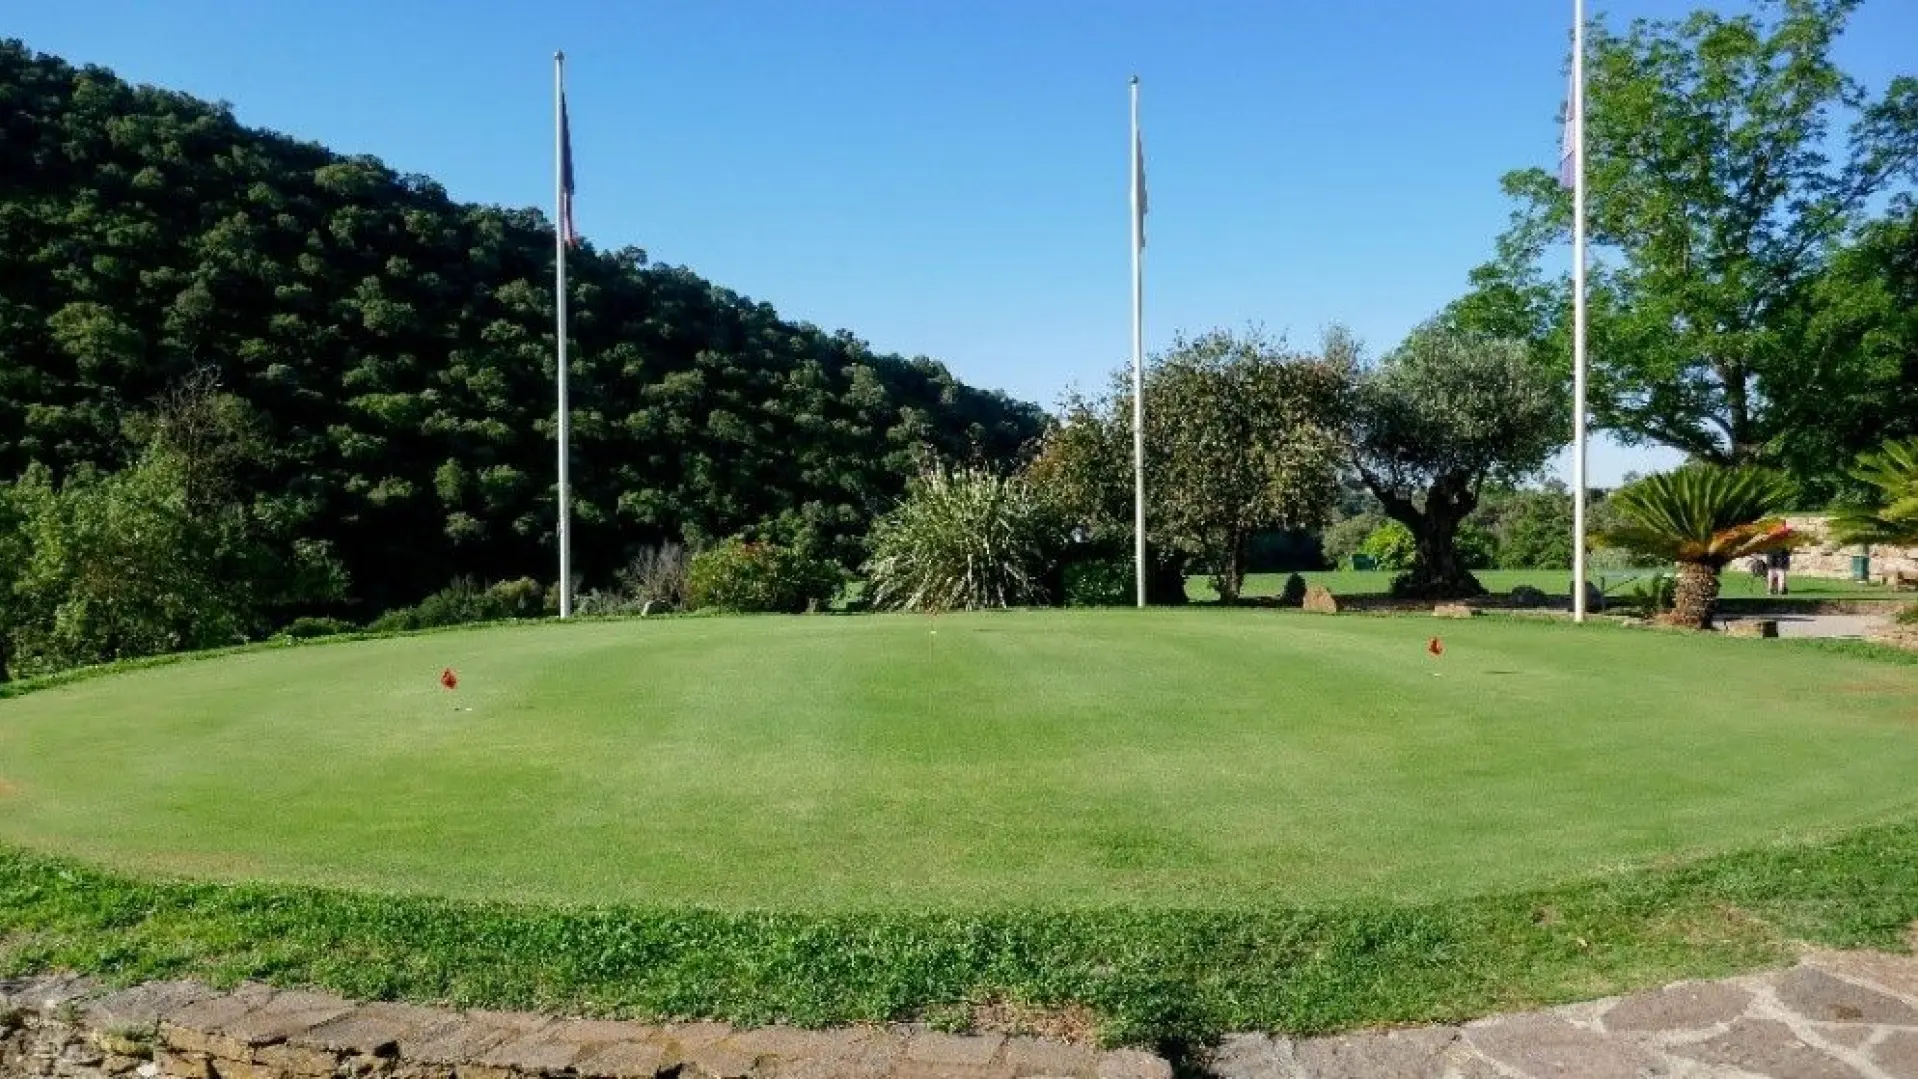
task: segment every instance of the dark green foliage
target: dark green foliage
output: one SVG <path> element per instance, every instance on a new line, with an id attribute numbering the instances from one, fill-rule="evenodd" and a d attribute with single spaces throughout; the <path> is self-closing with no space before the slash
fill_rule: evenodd
<path id="1" fill-rule="evenodd" d="M 449 586 L 427 597 L 415 606 L 391 610 L 368 625 L 370 632 L 393 632 L 542 616 L 546 613 L 543 588 L 531 579 L 510 580 L 483 588 L 471 577 L 457 579 Z"/>
<path id="2" fill-rule="evenodd" d="M 800 613 L 814 606 L 823 608 L 844 583 L 844 574 L 834 563 L 786 546 L 767 543 L 731 540 L 697 554 L 690 562 L 687 596 L 690 607 L 740 613 Z"/>
<path id="3" fill-rule="evenodd" d="M 1302 607 L 1307 590 L 1306 582 L 1297 572 L 1289 574 L 1283 585 L 1278 601 L 1280 606 L 1287 607 Z"/>
<path id="4" fill-rule="evenodd" d="M 1063 569 L 1063 590 L 1066 605 L 1076 607 L 1123 606 L 1133 603 L 1136 598 L 1135 566 L 1131 558 L 1117 554 L 1103 557 L 1082 558 L 1067 563 Z"/>
<path id="5" fill-rule="evenodd" d="M 325 617 L 303 616 L 292 621 L 279 631 L 282 636 L 296 640 L 311 639 L 353 632 L 358 628 L 344 619 Z"/>
<path id="6" fill-rule="evenodd" d="M 546 571 L 554 557 L 553 231 L 539 211 L 455 203 L 433 180 L 240 125 L 226 109 L 31 53 L 18 41 L 0 41 L 0 480 L 42 463 L 56 485 L 90 465 L 114 472 L 136 461 L 141 448 L 122 420 L 201 371 L 251 415 L 250 448 L 235 476 L 239 500 L 332 551 L 345 566 L 357 612 L 414 602 L 456 576 L 495 580 Z M 850 565 L 872 517 L 898 499 L 923 456 L 1010 463 L 1044 425 L 1039 409 L 962 385 L 936 361 L 875 354 L 854 336 L 794 323 L 683 268 L 650 265 L 639 248 L 602 251 L 585 245 L 569 257 L 576 568 L 588 583 L 605 583 L 638 547 L 760 531 L 810 541 Z"/>
<path id="7" fill-rule="evenodd" d="M 1893 950 L 1918 912 L 1918 827 L 1908 823 L 1857 832 L 1819 845 L 1771 847 L 1530 892 L 1415 905 L 1356 904 L 1317 909 L 1027 909 L 962 912 L 754 913 L 625 907 L 564 910 L 279 887 L 140 881 L 34 855 L 0 851 L 0 976 L 71 969 L 123 982 L 178 977 L 315 986 L 358 998 L 423 1000 L 454 1005 L 810 1026 L 895 1020 L 991 994 L 1042 1004 L 1084 1003 L 1097 1014 L 1104 1041 L 1194 1045 L 1236 1029 L 1306 1034 L 1371 1025 L 1445 1021 L 1692 977 L 1719 975 L 1788 958 L 1796 941 Z"/>

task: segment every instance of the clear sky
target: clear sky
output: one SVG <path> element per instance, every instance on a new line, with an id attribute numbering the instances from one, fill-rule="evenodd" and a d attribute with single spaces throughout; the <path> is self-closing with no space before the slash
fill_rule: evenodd
<path id="1" fill-rule="evenodd" d="M 1347 323 L 1378 352 L 1464 289 L 1466 271 L 1486 258 L 1508 212 L 1495 181 L 1508 168 L 1556 163 L 1571 0 L 711 0 L 337 0 L 324 4 L 236 0 L 71 0 L 10 5 L 0 34 L 128 77 L 231 103 L 241 120 L 436 177 L 459 199 L 552 205 L 551 51 L 566 49 L 581 232 L 601 247 L 632 244 L 822 328 L 849 328 L 879 349 L 936 356 L 966 380 L 1051 405 L 1067 387 L 1096 388 L 1129 354 L 1126 79 L 1141 76 L 1150 197 L 1146 300 L 1148 349 L 1164 346 L 1176 332 L 1255 323 L 1309 345 L 1329 322 Z M 1840 50 L 1845 66 L 1873 86 L 1910 67 L 1918 20 L 1915 0 L 1867 0 Z M 1615 26 L 1638 14 L 1678 15 L 1704 4 L 1742 10 L 1741 0 L 1591 0 Z M 1671 459 L 1599 446 L 1594 483 Z"/>

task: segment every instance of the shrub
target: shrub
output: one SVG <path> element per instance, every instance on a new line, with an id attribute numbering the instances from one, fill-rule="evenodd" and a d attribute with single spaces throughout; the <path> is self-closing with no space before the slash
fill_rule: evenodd
<path id="1" fill-rule="evenodd" d="M 358 628 L 354 624 L 345 620 L 331 617 L 302 617 L 293 620 L 280 630 L 279 635 L 291 639 L 311 639 L 353 632 Z"/>
<path id="2" fill-rule="evenodd" d="M 742 613 L 799 613 L 811 604 L 826 605 L 843 582 L 844 574 L 835 563 L 770 543 L 749 543 L 734 539 L 697 554 L 690 561 L 686 596 L 690 607 Z"/>
<path id="3" fill-rule="evenodd" d="M 1361 544 L 1357 553 L 1369 556 L 1380 570 L 1401 571 L 1411 568 L 1416 556 L 1416 542 L 1410 530 L 1402 523 L 1395 520 L 1387 520 L 1374 528 Z"/>
<path id="4" fill-rule="evenodd" d="M 486 590 L 485 606 L 500 613 L 488 615 L 492 618 L 535 618 L 545 614 L 545 589 L 536 581 L 528 576 L 514 580 L 497 582 Z"/>
<path id="5" fill-rule="evenodd" d="M 1076 607 L 1105 606 L 1123 606 L 1132 603 L 1136 597 L 1135 567 L 1131 559 L 1118 556 L 1084 559 L 1069 563 L 1063 569 L 1064 604 Z"/>
<path id="6" fill-rule="evenodd" d="M 1296 572 L 1289 575 L 1284 583 L 1278 600 L 1280 605 L 1284 607 L 1302 607 L 1307 589 L 1306 581 Z"/>
<path id="7" fill-rule="evenodd" d="M 456 579 L 447 587 L 427 597 L 414 607 L 392 609 L 374 620 L 367 628 L 376 632 L 389 632 L 510 619 L 539 617 L 545 610 L 545 589 L 529 577 L 503 582 L 484 589 L 471 577 Z"/>
<path id="8" fill-rule="evenodd" d="M 611 590 L 591 589 L 575 596 L 573 602 L 574 613 L 586 616 L 616 616 L 635 615 L 641 613 L 647 601 L 618 591 Z"/>
<path id="9" fill-rule="evenodd" d="M 616 577 L 623 594 L 641 605 L 649 601 L 678 608 L 686 605 L 690 570 L 693 554 L 685 545 L 674 542 L 665 542 L 641 550 Z"/>
<path id="10" fill-rule="evenodd" d="M 1064 537 L 1055 512 L 1025 478 L 999 476 L 983 470 L 949 471 L 942 468 L 929 471 L 913 485 L 905 500 L 875 523 L 869 537 L 868 586 L 873 606 L 880 609 L 943 610 L 1005 607 L 1044 602 L 1047 570 L 1055 563 L 1057 545 Z"/>
<path id="11" fill-rule="evenodd" d="M 1906 625 L 1918 625 L 1918 605 L 1905 607 L 1895 618 L 1898 623 Z"/>
<path id="12" fill-rule="evenodd" d="M 1365 512 L 1344 519 L 1326 528 L 1321 537 L 1323 556 L 1328 563 L 1337 566 L 1348 566 L 1352 555 L 1359 552 L 1367 538 L 1388 520 L 1381 513 Z"/>
<path id="13" fill-rule="evenodd" d="M 1544 605 L 1548 599 L 1542 590 L 1530 585 L 1518 585 L 1511 590 L 1510 597 L 1515 606 L 1523 608 L 1536 608 Z"/>
<path id="14" fill-rule="evenodd" d="M 1638 610 L 1648 617 L 1671 611 L 1674 605 L 1676 581 L 1672 575 L 1660 573 L 1654 574 L 1635 583 L 1624 598 L 1623 603 Z"/>
<path id="15" fill-rule="evenodd" d="M 1455 536 L 1455 547 L 1462 564 L 1468 568 L 1490 568 L 1498 563 L 1498 539 L 1492 532 L 1471 523 L 1463 523 Z"/>

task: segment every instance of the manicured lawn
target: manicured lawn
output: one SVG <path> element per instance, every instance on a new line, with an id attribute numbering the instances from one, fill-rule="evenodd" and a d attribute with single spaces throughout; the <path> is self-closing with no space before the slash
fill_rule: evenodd
<path id="1" fill-rule="evenodd" d="M 1881 584 L 1800 576 L 1791 578 L 1791 594 L 1781 599 L 1876 599 L 1912 601 L 1914 594 L 1896 592 Z M 1487 570 L 1473 571 L 1483 586 L 1493 593 L 1506 593 L 1523 584 L 1560 596 L 1569 595 L 1572 576 L 1570 570 Z M 1384 595 L 1396 573 L 1388 571 L 1310 571 L 1300 574 L 1308 583 L 1326 585 L 1336 595 Z M 1721 576 L 1722 595 L 1728 598 L 1765 597 L 1765 581 L 1741 570 L 1729 570 Z M 1649 569 L 1593 571 L 1592 578 L 1611 595 L 1627 595 L 1635 582 L 1660 571 Z M 1244 592 L 1247 597 L 1278 595 L 1288 575 L 1283 573 L 1248 574 Z M 1201 576 L 1188 578 L 1188 595 L 1199 602 L 1217 598 L 1208 578 Z"/>
<path id="2" fill-rule="evenodd" d="M 1486 619 L 1462 622 L 1209 610 L 684 619 L 532 625 L 270 650 L 113 675 L 0 700 L 0 841 L 132 870 L 483 898 L 807 911 L 1128 907 L 1257 909 L 1271 905 L 1440 900 L 1581 879 L 1667 858 L 1835 833 L 1918 811 L 1918 668 L 1792 645 Z M 456 693 L 437 684 L 443 666 L 459 670 Z M 1444 636 L 1443 658 L 1425 653 L 1430 635 Z"/>

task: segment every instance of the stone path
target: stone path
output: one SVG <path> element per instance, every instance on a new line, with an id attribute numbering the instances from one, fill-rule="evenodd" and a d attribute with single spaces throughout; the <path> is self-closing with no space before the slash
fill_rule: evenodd
<path id="1" fill-rule="evenodd" d="M 1717 620 L 1726 625 L 1743 620 L 1762 619 L 1777 621 L 1780 636 L 1788 638 L 1867 638 L 1892 624 L 1889 615 L 1832 614 L 1798 615 L 1790 614 L 1740 615 L 1723 615 Z"/>
<path id="2" fill-rule="evenodd" d="M 1151 1054 L 1000 1035 L 956 1036 L 905 1026 L 809 1031 L 779 1027 L 742 1030 L 715 1023 L 656 1025 L 347 1001 L 327 995 L 248 985 L 223 993 L 193 982 L 163 982 L 110 993 L 81 978 L 53 977 L 0 983 L 0 1076 L 81 1079 L 907 1079 L 1172 1079 L 1171 1063 Z M 1298 1040 L 1255 1034 L 1230 1036 L 1186 1071 L 1232 1079 L 1918 1079 L 1918 958 L 1861 952 L 1814 952 L 1790 969 L 1713 982 L 1681 983 L 1645 993 L 1464 1024 Z"/>
<path id="3" fill-rule="evenodd" d="M 1246 1034 L 1227 1038 L 1211 1056 L 1211 1072 L 1222 1079 L 1610 1079 L 1918 1079 L 1918 958 L 1859 952 L 1817 952 L 1791 969 L 1715 982 L 1681 983 L 1651 992 L 1465 1024 L 1300 1040 Z"/>

